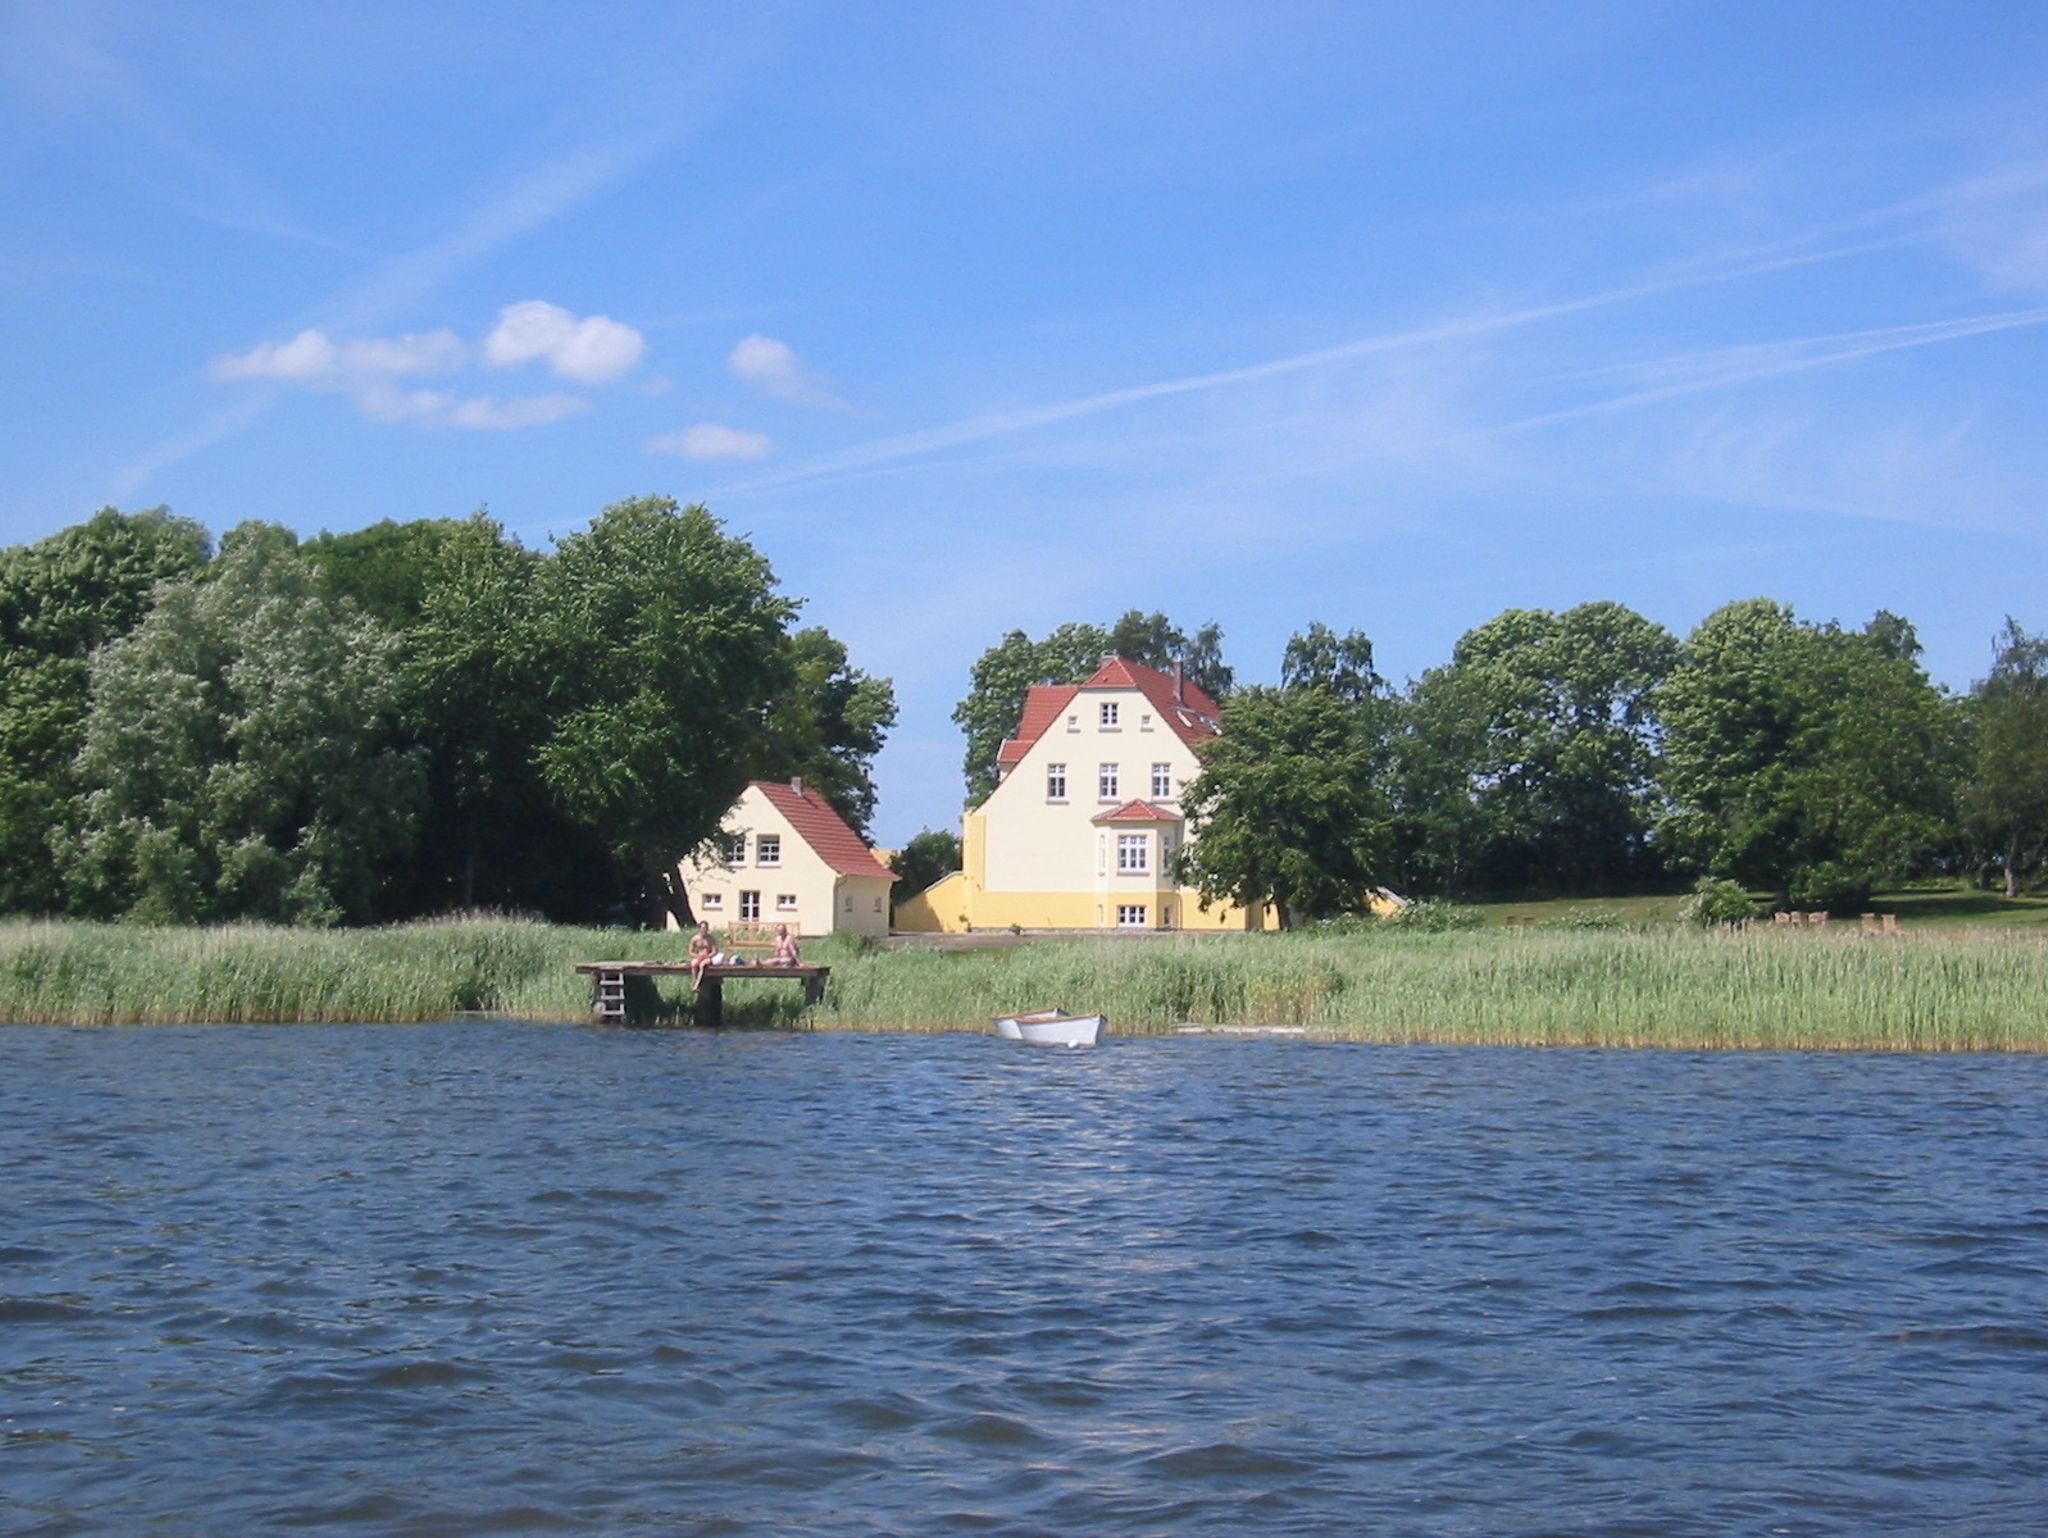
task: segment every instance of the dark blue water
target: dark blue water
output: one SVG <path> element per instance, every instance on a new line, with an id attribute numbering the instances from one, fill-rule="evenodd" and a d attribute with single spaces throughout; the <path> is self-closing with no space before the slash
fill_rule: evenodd
<path id="1" fill-rule="evenodd" d="M 470 1023 L 431 1027 L 0 1030 L 0 1529 L 10 1534 L 1354 1534 L 2041 1534 L 2048 1522 L 2048 1060 L 1390 1049 L 1267 1041 L 1117 1041 L 1091 1054 L 982 1039 L 645 1033 Z"/>

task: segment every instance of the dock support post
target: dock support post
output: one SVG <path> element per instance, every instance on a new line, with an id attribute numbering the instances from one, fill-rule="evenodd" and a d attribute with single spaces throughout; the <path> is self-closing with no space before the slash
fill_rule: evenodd
<path id="1" fill-rule="evenodd" d="M 694 1021 L 700 1027 L 722 1027 L 722 979 L 716 976 L 705 976 L 697 987 Z"/>

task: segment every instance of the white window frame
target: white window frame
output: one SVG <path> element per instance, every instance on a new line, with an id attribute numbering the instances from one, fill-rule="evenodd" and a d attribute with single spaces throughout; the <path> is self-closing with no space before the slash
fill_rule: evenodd
<path id="1" fill-rule="evenodd" d="M 780 862 L 781 840 L 779 834 L 761 834 L 756 836 L 755 843 L 756 855 L 755 862 L 758 867 L 767 868 L 779 868 Z"/>
<path id="2" fill-rule="evenodd" d="M 1148 928 L 1148 904 L 1125 904 L 1119 903 L 1117 907 L 1117 928 Z"/>
<path id="3" fill-rule="evenodd" d="M 704 892 L 699 899 L 699 905 L 708 910 L 714 909 L 722 910 L 724 905 L 723 900 L 723 894 L 718 892 Z"/>
<path id="4" fill-rule="evenodd" d="M 798 900 L 796 894 L 785 894 L 777 894 L 776 903 L 776 908 L 779 913 L 796 912 L 798 905 Z"/>
<path id="5" fill-rule="evenodd" d="M 761 892 L 744 890 L 739 893 L 739 917 L 741 922 L 759 922 L 761 915 Z"/>
<path id="6" fill-rule="evenodd" d="M 1098 728 L 1103 731 L 1120 731 L 1120 707 L 1117 701 L 1104 701 L 1098 705 Z"/>
<path id="7" fill-rule="evenodd" d="M 1065 804 L 1067 798 L 1067 767 L 1064 762 L 1050 763 L 1046 767 L 1046 798 L 1048 802 Z"/>
<path id="8" fill-rule="evenodd" d="M 1120 767 L 1116 762 L 1098 764 L 1098 801 L 1114 804 L 1119 801 Z"/>
<path id="9" fill-rule="evenodd" d="M 1118 833 L 1117 838 L 1117 869 L 1119 874 L 1150 874 L 1149 838 L 1145 833 Z"/>
<path id="10" fill-rule="evenodd" d="M 726 835 L 726 845 L 723 863 L 729 868 L 738 868 L 746 863 L 748 837 L 745 832 Z"/>
<path id="11" fill-rule="evenodd" d="M 1066 730 L 1071 733 L 1078 733 L 1080 729 L 1078 723 L 1078 714 L 1069 714 L 1066 720 Z"/>
<path id="12" fill-rule="evenodd" d="M 1170 761 L 1153 763 L 1151 767 L 1151 795 L 1154 800 L 1165 800 L 1173 798 L 1172 780 L 1172 766 Z"/>

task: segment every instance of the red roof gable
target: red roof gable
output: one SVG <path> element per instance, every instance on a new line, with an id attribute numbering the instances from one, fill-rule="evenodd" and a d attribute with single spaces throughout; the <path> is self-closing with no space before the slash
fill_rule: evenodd
<path id="1" fill-rule="evenodd" d="M 1194 683 L 1182 681 L 1177 685 L 1174 675 L 1119 657 L 1111 657 L 1080 687 L 1087 688 L 1110 687 L 1138 688 L 1172 725 L 1186 717 L 1206 718 L 1206 731 L 1196 727 L 1199 736 L 1215 735 L 1215 723 L 1221 711 L 1214 699 Z"/>
<path id="2" fill-rule="evenodd" d="M 824 798 L 813 790 L 800 790 L 785 781 L 753 781 L 752 786 L 760 790 L 774 808 L 789 822 L 794 830 L 827 865 L 840 874 L 852 876 L 879 876 L 893 880 L 894 875 Z"/>
<path id="3" fill-rule="evenodd" d="M 1099 814 L 1090 821 L 1099 825 L 1141 822 L 1165 822 L 1178 823 L 1182 821 L 1181 815 L 1145 800 L 1133 800 L 1113 810 Z"/>
<path id="4" fill-rule="evenodd" d="M 1032 685 L 1027 693 L 1017 736 L 1006 740 L 1000 748 L 997 759 L 998 765 L 1013 765 L 1021 760 L 1032 744 L 1057 721 L 1078 692 L 1078 685 Z"/>
<path id="5" fill-rule="evenodd" d="M 1208 693 L 1192 682 L 1177 683 L 1173 675 L 1121 657 L 1110 657 L 1081 685 L 1034 685 L 1028 690 L 1017 735 L 1003 742 L 997 754 L 997 765 L 1010 768 L 1021 762 L 1035 742 L 1064 714 L 1080 690 L 1119 688 L 1140 690 L 1165 725 L 1190 745 L 1219 734 L 1220 707 Z"/>

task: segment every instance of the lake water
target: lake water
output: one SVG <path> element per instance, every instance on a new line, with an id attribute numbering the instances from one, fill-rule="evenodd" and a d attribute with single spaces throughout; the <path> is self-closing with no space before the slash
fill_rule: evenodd
<path id="1" fill-rule="evenodd" d="M 433 1027 L 0 1030 L 0 1526 L 7 1534 L 891 1534 L 2026 1535 L 2048 1529 L 2048 1060 L 1375 1048 L 1269 1040 L 1119 1040 L 1092 1052 L 1028 1048 L 987 1038 L 641 1032 L 469 1022 Z"/>

